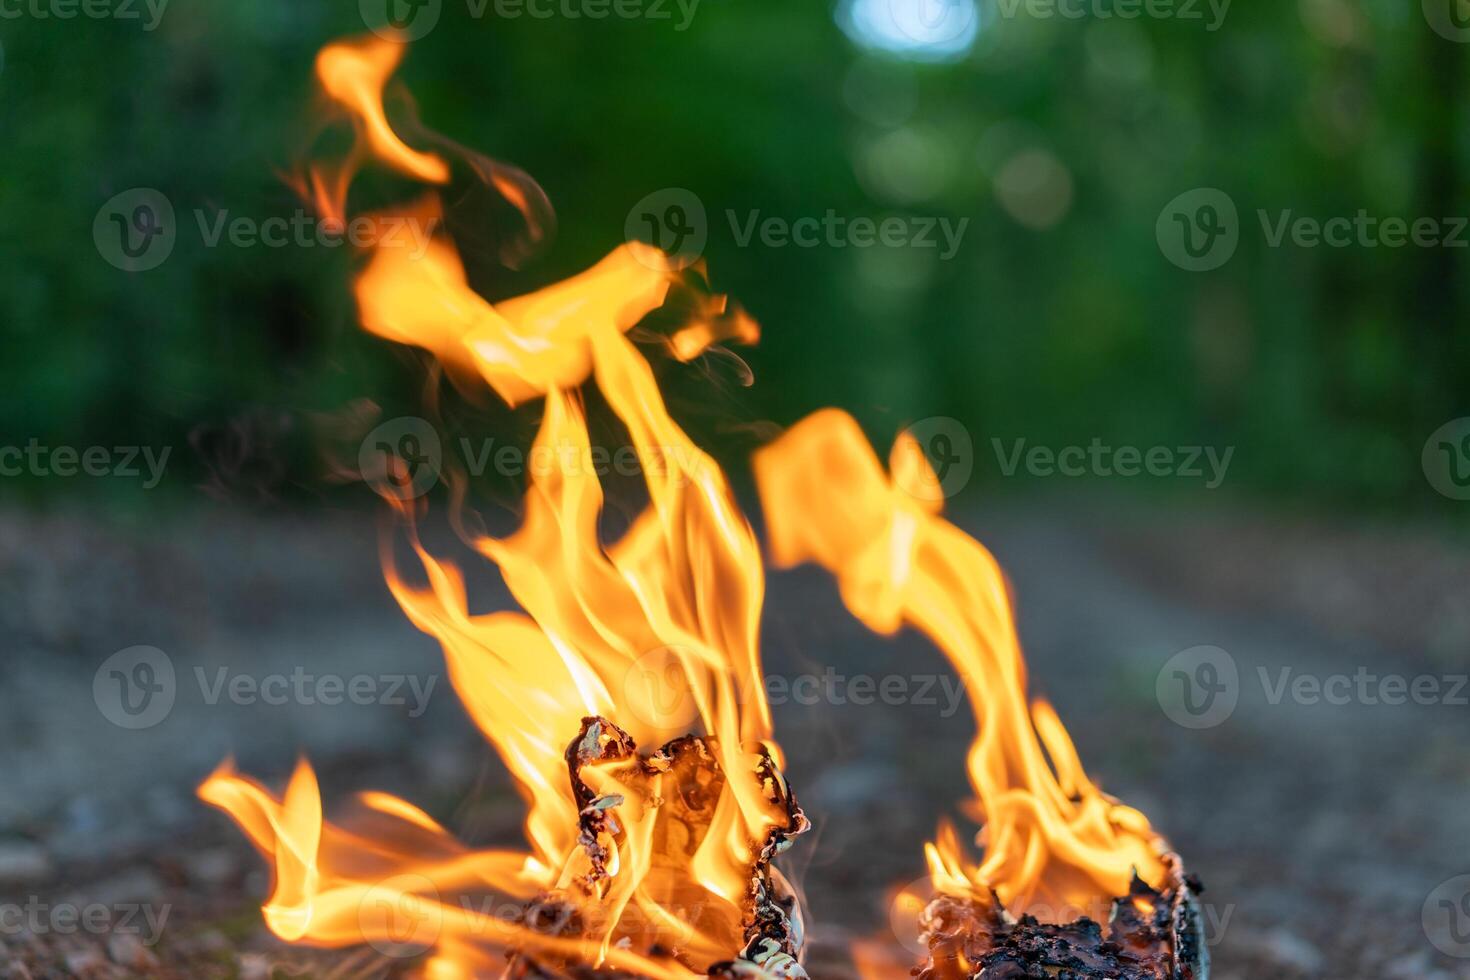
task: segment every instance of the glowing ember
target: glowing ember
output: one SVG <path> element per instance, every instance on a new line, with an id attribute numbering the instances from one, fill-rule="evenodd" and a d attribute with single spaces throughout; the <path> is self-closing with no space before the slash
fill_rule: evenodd
<path id="1" fill-rule="evenodd" d="M 313 769 L 303 760 L 279 798 L 225 764 L 200 787 L 200 797 L 230 814 L 275 867 L 275 886 L 263 910 L 268 927 L 284 940 L 333 947 L 362 944 L 424 951 L 423 975 L 436 980 L 473 977 L 802 977 L 802 914 L 773 860 L 807 824 L 784 779 L 761 676 L 757 635 L 765 585 L 760 549 L 719 468 L 670 417 L 649 364 L 626 334 L 677 292 L 688 317 L 668 334 L 667 351 L 685 361 L 724 339 L 755 340 L 755 322 L 702 288 L 702 275 L 647 245 L 624 244 L 586 272 L 528 295 L 491 302 L 471 288 L 454 243 L 441 235 L 413 253 L 374 235 L 354 287 L 363 327 L 383 338 L 429 350 L 462 389 L 495 392 L 506 404 L 542 403 L 535 452 L 572 464 L 532 469 L 520 529 L 504 539 L 462 531 L 475 552 L 496 566 L 522 611 L 471 613 L 462 573 L 424 547 L 413 528 L 421 503 L 392 499 L 418 567 L 405 577 L 385 546 L 387 583 L 411 622 L 440 641 L 457 695 L 526 798 L 525 850 L 470 849 L 408 801 L 364 792 L 340 818 L 327 822 Z M 1136 915 L 1169 914 L 1166 850 L 1142 815 L 1105 796 L 1088 781 L 1061 723 L 1046 704 L 1026 705 L 1024 672 L 1002 575 L 985 549 L 937 516 L 937 506 L 895 489 L 933 476 L 915 444 L 899 442 L 891 482 L 849 417 L 832 411 L 811 417 L 755 459 L 777 562 L 817 561 L 836 574 L 849 609 L 882 633 L 910 623 L 934 639 L 970 684 L 978 729 L 968 762 L 986 855 L 976 864 L 948 826 L 926 852 L 943 900 L 925 911 L 936 978 L 967 975 L 991 945 L 1029 942 L 1005 910 L 1087 908 L 1134 889 Z M 372 219 L 439 218 L 439 192 L 463 168 L 510 203 L 522 225 L 496 247 L 510 265 L 543 242 L 552 217 L 540 189 L 522 173 L 436 139 L 438 153 L 416 148 L 391 124 L 383 96 L 403 48 L 384 39 L 329 45 L 316 60 L 322 89 L 358 136 L 347 158 L 311 165 L 299 182 L 326 216 L 345 221 L 353 175 L 371 161 L 430 187 L 414 205 Z M 616 542 L 599 533 L 604 494 L 593 468 L 580 387 L 595 384 L 641 458 L 649 504 Z M 485 895 L 513 900 L 524 913 L 511 919 L 485 913 Z M 854 952 L 865 975 L 890 961 L 869 945 Z M 967 928 L 946 931 L 963 909 Z"/>

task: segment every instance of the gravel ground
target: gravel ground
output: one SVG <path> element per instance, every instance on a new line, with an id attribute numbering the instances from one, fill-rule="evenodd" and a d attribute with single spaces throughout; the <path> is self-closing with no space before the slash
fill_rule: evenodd
<path id="1" fill-rule="evenodd" d="M 1470 658 L 1463 628 L 1470 549 L 1410 528 L 1309 525 L 1256 515 L 1028 505 L 978 510 L 959 521 L 993 548 L 1012 577 L 1034 688 L 1054 701 L 1098 782 L 1150 814 L 1204 880 L 1216 978 L 1470 979 L 1470 961 L 1441 951 L 1469 953 L 1423 917 L 1464 897 L 1444 883 L 1469 872 L 1470 768 L 1463 751 L 1470 711 L 1458 704 L 1314 703 L 1274 692 L 1280 681 L 1358 675 L 1444 678 L 1440 702 Z M 76 517 L 0 514 L 0 623 L 9 638 L 0 712 L 0 911 L 0 977 L 389 977 L 406 966 L 373 954 L 290 950 L 264 933 L 256 910 L 269 876 L 227 821 L 193 801 L 189 789 L 228 752 L 264 778 L 282 778 L 301 749 L 316 762 L 329 798 L 371 786 L 405 794 L 473 841 L 516 841 L 521 807 L 443 688 L 416 718 L 411 704 L 324 708 L 209 704 L 196 673 L 309 671 L 438 677 L 435 647 L 404 622 L 380 582 L 372 520 L 359 514 L 248 519 L 199 511 L 172 517 L 168 526 L 101 527 Z M 844 612 L 827 577 L 807 570 L 773 576 L 765 623 L 769 672 L 897 675 L 931 685 L 931 696 L 900 704 L 774 705 L 793 784 L 816 828 L 788 855 L 787 870 L 804 888 L 819 979 L 845 976 L 838 953 L 853 936 L 887 935 L 887 892 L 921 875 L 921 843 L 964 795 L 963 756 L 970 734 L 967 707 L 947 700 L 943 659 L 916 635 L 876 640 Z M 155 728 L 129 732 L 108 722 L 92 690 L 99 665 L 117 650 L 142 643 L 166 651 L 179 679 L 174 709 Z M 1161 708 L 1156 683 L 1176 654 L 1204 646 L 1225 651 L 1237 674 L 1234 710 L 1207 729 L 1179 726 Z M 110 910 L 98 928 L 66 930 L 54 910 L 68 903 Z"/>

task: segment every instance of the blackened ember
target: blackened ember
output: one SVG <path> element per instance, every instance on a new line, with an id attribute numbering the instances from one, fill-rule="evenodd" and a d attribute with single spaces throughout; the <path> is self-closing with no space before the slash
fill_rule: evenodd
<path id="1" fill-rule="evenodd" d="M 1196 879 L 1178 873 L 1178 859 L 1171 859 L 1171 878 L 1167 891 L 1157 891 L 1135 876 L 1129 895 L 1114 900 L 1108 925 L 1104 926 L 1086 917 L 1064 924 L 1043 923 L 1028 914 L 1014 920 L 995 896 L 985 901 L 941 895 L 928 906 L 922 919 L 930 954 L 915 974 L 922 980 L 1208 980 L 1207 955 L 1201 939 L 1199 913 L 1195 897 L 1202 889 Z"/>
<path id="2" fill-rule="evenodd" d="M 687 868 L 709 830 L 726 781 L 711 738 L 691 736 L 676 739 L 650 755 L 641 755 L 631 737 L 604 718 L 588 717 L 566 753 L 572 791 L 579 808 L 579 842 L 588 859 L 586 872 L 574 882 L 584 901 L 607 883 L 614 848 L 624 832 L 619 810 L 627 804 L 657 806 L 659 815 L 653 834 L 662 869 Z M 737 932 L 706 908 L 702 893 L 691 881 L 687 886 L 674 877 L 665 883 L 674 897 L 669 908 L 700 934 L 720 936 L 735 956 L 707 967 L 709 976 L 729 980 L 794 980 L 807 976 L 798 961 L 804 939 L 793 893 L 771 863 L 809 824 L 772 759 L 762 753 L 755 774 L 766 798 L 785 819 L 753 845 L 745 914 Z M 527 922 L 544 934 L 573 938 L 590 934 L 569 895 L 545 895 L 527 910 Z M 623 974 L 598 970 L 573 962 L 553 962 L 542 956 L 520 955 L 513 964 L 509 975 L 517 980 L 622 980 Z M 593 766 L 614 767 L 623 786 L 640 787 L 658 781 L 660 791 L 637 803 L 618 796 L 599 796 L 583 776 Z M 652 955 L 669 956 L 700 969 L 668 935 L 654 934 L 647 944 L 630 934 L 624 938 Z"/>

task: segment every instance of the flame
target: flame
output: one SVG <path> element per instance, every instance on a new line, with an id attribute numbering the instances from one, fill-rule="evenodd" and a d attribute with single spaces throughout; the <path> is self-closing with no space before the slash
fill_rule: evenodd
<path id="1" fill-rule="evenodd" d="M 840 411 L 826 410 L 809 417 L 757 454 L 754 465 L 767 520 L 773 561 L 784 567 L 812 560 L 836 574 L 845 605 L 870 628 L 887 635 L 906 625 L 919 629 L 942 649 L 968 687 L 978 730 L 968 754 L 968 774 L 976 796 L 972 807 L 983 823 L 984 858 L 977 864 L 967 856 L 953 827 L 946 824 L 925 851 L 936 888 L 950 894 L 986 898 L 992 889 L 1011 910 L 1052 910 L 1052 918 L 1064 918 L 1062 910 L 1095 908 L 1102 899 L 1127 894 L 1134 870 L 1153 885 L 1165 877 L 1160 841 L 1143 814 L 1108 797 L 1088 780 L 1072 743 L 1054 710 L 1044 700 L 1027 704 L 1025 670 L 1013 621 L 1007 584 L 992 554 L 938 514 L 943 494 L 907 491 L 938 486 L 920 446 L 907 433 L 895 443 L 888 476 L 854 420 Z"/>
<path id="2" fill-rule="evenodd" d="M 630 331 L 656 310 L 682 315 L 663 342 L 671 356 L 687 362 L 724 339 L 756 340 L 756 322 L 704 288 L 704 273 L 644 244 L 625 244 L 579 275 L 519 297 L 491 301 L 473 288 L 455 245 L 445 236 L 439 190 L 453 179 L 450 156 L 413 147 L 390 122 L 383 95 L 405 49 L 389 40 L 329 44 L 315 65 L 323 91 L 351 119 L 357 139 L 345 158 L 313 164 L 298 184 L 329 220 L 344 220 L 353 176 L 372 161 L 429 187 L 416 202 L 370 216 L 381 223 L 412 218 L 438 230 L 422 249 L 404 250 L 384 235 L 370 236 L 353 289 L 363 327 L 376 336 L 429 351 L 464 390 L 493 392 L 509 406 L 542 402 L 520 528 L 503 538 L 466 530 L 456 487 L 454 523 L 475 554 L 496 566 L 520 611 L 472 612 L 463 572 L 428 549 L 414 530 L 422 503 L 393 499 L 415 570 L 400 572 L 396 544 L 385 540 L 384 567 L 389 588 L 411 622 L 440 642 L 452 683 L 468 714 L 504 762 L 526 802 L 525 849 L 469 848 L 411 802 L 380 792 L 361 793 L 337 819 L 327 821 L 315 773 L 303 759 L 279 797 L 225 763 L 199 787 L 199 797 L 229 814 L 274 867 L 274 887 L 262 910 L 268 927 L 284 940 L 334 947 L 364 943 L 427 950 L 421 975 L 436 980 L 502 974 L 517 957 L 547 958 L 661 980 L 693 979 L 753 941 L 752 902 L 760 890 L 785 884 L 767 863 L 804 821 L 786 791 L 762 681 L 757 635 L 765 585 L 759 546 L 718 465 L 676 424 Z M 940 495 L 899 490 L 937 482 L 911 438 L 895 445 L 890 479 L 848 416 L 831 410 L 809 418 L 755 458 L 776 562 L 817 561 L 837 575 L 846 605 L 872 628 L 888 634 L 911 624 L 935 639 L 970 686 L 978 730 L 968 758 L 976 812 L 984 821 L 985 858 L 976 865 L 947 824 L 925 851 L 940 890 L 984 897 L 992 888 L 1012 909 L 1047 901 L 1060 908 L 1126 892 L 1134 869 L 1153 882 L 1161 877 L 1160 843 L 1141 814 L 1110 799 L 1089 782 L 1060 720 L 1044 701 L 1026 705 L 1025 676 L 1003 577 L 989 552 L 938 516 Z M 648 504 L 617 540 L 603 540 L 603 499 L 583 399 L 584 386 L 595 385 L 641 463 Z M 523 218 L 524 234 L 497 246 L 501 262 L 512 267 L 549 233 L 551 213 L 539 186 L 515 169 L 454 147 L 451 153 Z M 854 950 L 864 976 L 894 975 L 896 960 L 872 945 Z M 804 976 L 786 948 L 764 947 L 775 975 Z M 486 901 L 511 903 L 512 917 L 487 912 Z"/>
<path id="3" fill-rule="evenodd" d="M 314 772 L 302 761 L 280 799 L 225 764 L 199 787 L 200 797 L 230 814 L 275 866 L 275 887 L 263 910 L 268 927 L 285 940 L 332 946 L 408 942 L 434 950 L 424 974 L 438 979 L 477 975 L 514 951 L 557 956 L 655 978 L 691 977 L 743 946 L 755 869 L 771 839 L 793 819 L 771 767 L 782 764 L 761 682 L 757 633 L 764 588 L 760 549 L 720 470 L 669 416 L 649 365 L 625 333 L 678 290 L 697 289 L 667 255 L 647 245 L 626 244 L 580 275 L 526 295 L 493 303 L 472 290 L 453 244 L 441 237 L 415 253 L 374 238 L 354 287 L 362 324 L 373 334 L 431 351 L 461 385 L 487 387 L 512 406 L 540 397 L 544 413 L 531 458 L 553 462 L 532 468 L 520 530 L 505 538 L 469 534 L 473 549 L 496 566 L 523 612 L 471 613 L 462 572 L 431 554 L 413 531 L 411 505 L 399 505 L 424 583 L 411 584 L 385 546 L 385 571 L 391 591 L 413 624 L 440 641 L 455 690 L 473 721 L 497 751 L 527 801 L 526 852 L 470 850 L 409 802 L 381 793 L 363 794 L 343 823 L 325 822 Z M 390 126 L 381 96 L 403 48 L 380 40 L 332 44 L 316 60 L 323 89 L 352 116 L 359 139 L 347 160 L 314 167 L 308 185 L 326 214 L 343 215 L 351 177 L 368 158 L 432 185 L 449 179 L 444 159 L 409 147 Z M 578 386 L 592 382 L 625 428 L 644 475 L 649 503 L 619 540 L 604 544 L 600 528 L 603 499 Z M 755 337 L 755 323 L 714 296 L 702 296 L 668 344 L 684 360 L 725 336 Z M 547 894 L 569 907 L 582 927 L 573 938 L 477 912 L 465 899 L 483 893 L 525 902 Z M 631 741 L 654 748 L 692 729 L 719 768 L 680 771 L 678 754 L 644 763 L 598 725 L 588 729 L 568 779 L 572 741 L 593 715 L 614 719 Z M 695 822 L 670 815 L 691 778 L 711 797 L 679 804 L 708 814 Z M 483 166 L 479 170 L 524 214 L 533 197 Z M 433 193 L 400 215 L 436 217 L 442 204 Z"/>

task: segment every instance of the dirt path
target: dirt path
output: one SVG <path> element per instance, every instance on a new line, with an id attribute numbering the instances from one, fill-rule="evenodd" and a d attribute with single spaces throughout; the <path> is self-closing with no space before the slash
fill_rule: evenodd
<path id="1" fill-rule="evenodd" d="M 329 523 L 284 521 L 224 529 L 204 520 L 177 534 L 103 534 L 81 524 L 0 522 L 7 634 L 18 638 L 0 701 L 0 903 L 169 909 L 153 946 L 111 928 L 63 934 L 43 912 L 37 928 L 0 928 L 0 976 L 263 976 L 272 964 L 343 976 L 384 975 L 403 964 L 284 950 L 262 932 L 253 908 L 269 881 L 234 831 L 189 798 L 190 786 L 230 750 L 261 776 L 280 778 L 302 747 L 318 762 L 329 795 L 373 786 L 404 793 L 475 841 L 515 841 L 520 806 L 465 725 L 447 687 L 433 691 L 421 716 L 405 705 L 280 706 L 207 698 L 221 668 L 258 677 L 297 672 L 413 676 L 445 685 L 435 649 L 403 622 L 380 585 L 371 526 L 351 515 Z M 961 521 L 991 546 L 1012 576 L 1034 687 L 1055 703 L 1098 782 L 1148 813 L 1205 881 L 1217 978 L 1470 978 L 1470 961 L 1455 943 L 1456 877 L 1470 872 L 1470 766 L 1464 752 L 1470 711 L 1453 698 L 1454 674 L 1470 666 L 1414 638 L 1396 648 L 1379 629 L 1325 629 L 1322 609 L 1241 593 L 1242 568 L 1281 568 L 1305 546 L 1286 535 L 1220 533 L 1204 549 L 1162 520 L 1084 518 L 1033 507 L 987 511 Z M 887 931 L 887 890 L 922 874 L 921 844 L 964 795 L 963 759 L 972 726 L 955 678 L 916 635 L 876 640 L 843 611 L 826 577 L 805 570 L 772 578 L 765 628 L 768 673 L 780 679 L 774 707 L 793 785 L 817 828 L 790 853 L 788 867 L 803 884 L 818 963 L 854 936 Z M 99 664 L 113 652 L 139 643 L 166 650 L 179 681 L 173 710 L 156 727 L 130 732 L 108 721 L 92 689 Z M 1184 677 L 1224 684 L 1201 657 L 1238 679 L 1199 715 L 1181 714 Z M 1353 615 L 1385 623 L 1404 605 L 1383 585 L 1360 595 Z M 1436 704 L 1395 704 L 1391 677 L 1438 679 Z M 851 680 L 861 674 L 903 695 L 862 705 Z M 52 548 L 38 587 L 26 536 L 44 535 Z M 808 704 L 801 678 L 837 693 Z M 1340 676 L 1353 684 L 1345 704 L 1312 690 L 1344 692 Z M 1434 560 L 1453 564 L 1465 556 L 1447 546 Z"/>

